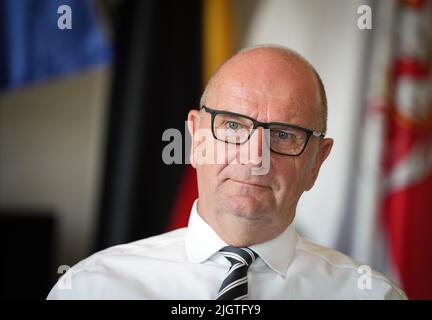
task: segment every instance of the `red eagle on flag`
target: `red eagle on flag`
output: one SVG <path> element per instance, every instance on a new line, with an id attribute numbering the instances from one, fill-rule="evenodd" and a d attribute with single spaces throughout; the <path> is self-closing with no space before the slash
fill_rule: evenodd
<path id="1" fill-rule="evenodd" d="M 432 295 L 432 100 L 432 1 L 421 0 L 401 1 L 396 14 L 393 42 L 393 54 L 391 66 L 388 104 L 386 110 L 386 124 L 384 141 L 383 168 L 384 177 L 383 212 L 384 224 L 387 231 L 390 260 L 400 279 L 402 285 L 410 298 L 431 299 Z"/>

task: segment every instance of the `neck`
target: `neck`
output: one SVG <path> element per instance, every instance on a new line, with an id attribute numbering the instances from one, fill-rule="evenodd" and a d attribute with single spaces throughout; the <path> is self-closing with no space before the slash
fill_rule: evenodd
<path id="1" fill-rule="evenodd" d="M 230 246 L 239 247 L 245 247 L 250 246 L 268 241 L 276 237 L 286 229 L 293 221 L 294 215 L 290 215 L 291 219 L 282 225 L 282 223 L 272 224 L 266 217 L 266 215 L 260 218 L 250 218 L 246 216 L 236 215 L 227 212 L 211 213 L 205 208 L 201 207 L 198 201 L 198 213 L 203 220 L 213 229 L 220 238 Z"/>

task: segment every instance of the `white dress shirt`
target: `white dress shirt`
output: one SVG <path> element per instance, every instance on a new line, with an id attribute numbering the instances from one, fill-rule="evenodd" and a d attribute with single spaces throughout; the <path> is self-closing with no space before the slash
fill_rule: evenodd
<path id="1" fill-rule="evenodd" d="M 127 244 L 115 246 L 99 252 L 81 261 L 60 278 L 49 294 L 47 299 L 214 299 L 231 264 L 218 251 L 227 245 L 199 215 L 197 211 L 197 200 L 191 210 L 188 227 Z M 298 236 L 292 223 L 287 229 L 274 239 L 250 247 L 260 256 L 248 270 L 249 299 L 406 299 L 404 292 L 384 276 L 374 271 L 368 279 L 367 273 L 358 273 L 359 263 L 337 251 L 320 246 Z"/>

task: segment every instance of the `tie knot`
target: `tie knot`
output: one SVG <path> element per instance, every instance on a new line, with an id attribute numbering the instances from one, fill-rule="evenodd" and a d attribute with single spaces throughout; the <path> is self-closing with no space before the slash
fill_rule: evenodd
<path id="1" fill-rule="evenodd" d="M 249 248 L 243 248 L 228 246 L 224 247 L 220 251 L 223 256 L 230 261 L 232 265 L 233 265 L 240 262 L 240 263 L 245 265 L 249 267 L 251 263 L 253 263 L 258 256 L 259 255 Z"/>

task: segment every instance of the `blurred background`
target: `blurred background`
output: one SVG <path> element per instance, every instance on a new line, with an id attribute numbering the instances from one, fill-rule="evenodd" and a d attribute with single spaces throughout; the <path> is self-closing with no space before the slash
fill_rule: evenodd
<path id="1" fill-rule="evenodd" d="M 290 47 L 308 59 L 321 75 L 327 91 L 329 107 L 328 136 L 334 138 L 335 144 L 314 188 L 303 195 L 297 210 L 296 226 L 300 234 L 323 245 L 333 247 L 382 272 L 400 284 L 412 299 L 432 299 L 432 102 L 432 0 L 383 1 L 353 0 L 144 0 L 0 0 L 0 242 L 2 246 L 0 265 L 0 297 L 44 299 L 57 279 L 66 269 L 92 253 L 110 246 L 151 236 L 186 225 L 192 203 L 197 196 L 195 171 L 188 165 L 164 165 L 161 152 L 168 142 L 162 141 L 162 133 L 169 128 L 178 128 L 185 136 L 184 123 L 189 109 L 198 107 L 202 90 L 210 75 L 220 63 L 242 47 L 273 42 Z"/>

